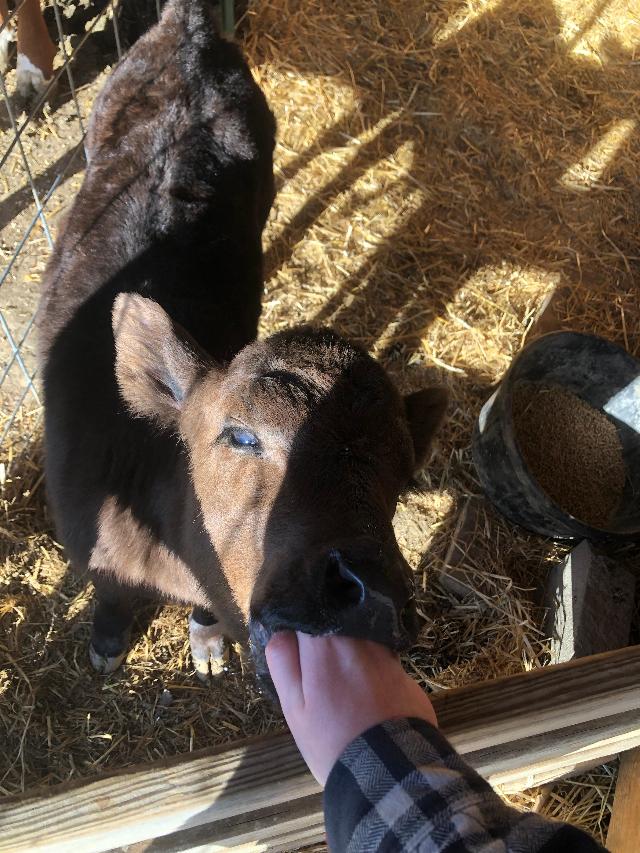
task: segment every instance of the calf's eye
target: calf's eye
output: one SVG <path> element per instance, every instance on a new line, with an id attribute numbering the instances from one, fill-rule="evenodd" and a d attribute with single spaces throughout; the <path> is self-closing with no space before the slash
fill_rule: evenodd
<path id="1" fill-rule="evenodd" d="M 218 442 L 226 444 L 236 449 L 256 453 L 260 452 L 261 446 L 259 439 L 250 430 L 240 427 L 226 427 L 219 437 Z"/>

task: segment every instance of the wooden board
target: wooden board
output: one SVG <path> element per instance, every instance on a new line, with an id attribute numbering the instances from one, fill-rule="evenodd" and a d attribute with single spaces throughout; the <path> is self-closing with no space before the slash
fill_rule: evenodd
<path id="1" fill-rule="evenodd" d="M 177 853 L 182 850 L 191 853 L 211 853 L 224 850 L 245 851 L 267 850 L 271 853 L 277 853 L 294 850 L 325 840 L 324 816 L 322 806 L 322 795 L 319 793 L 310 797 L 295 800 L 290 803 L 283 803 L 279 810 L 269 810 L 264 814 L 252 814 L 210 824 L 206 824 L 183 831 L 179 831 L 152 841 L 152 853 Z M 108 853 L 149 853 L 149 841 L 142 841 L 135 844 L 117 848 Z"/>
<path id="2" fill-rule="evenodd" d="M 640 749 L 635 749 L 622 756 L 616 785 L 612 817 L 607 837 L 607 849 L 612 853 L 636 853 L 640 848 Z"/>
<path id="3" fill-rule="evenodd" d="M 103 851 L 147 842 L 131 850 L 284 850 L 322 838 L 319 789 L 303 763 L 289 734 L 281 733 L 144 766 L 115 774 L 0 802 L 0 851 L 58 851 Z M 442 729 L 468 761 L 495 784 L 502 783 L 509 790 L 517 790 L 601 762 L 612 755 L 640 745 L 640 647 L 636 646 L 536 671 L 443 692 L 433 697 Z"/>

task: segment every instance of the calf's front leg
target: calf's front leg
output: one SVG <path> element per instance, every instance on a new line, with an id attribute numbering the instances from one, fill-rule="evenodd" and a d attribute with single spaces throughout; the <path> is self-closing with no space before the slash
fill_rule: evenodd
<path id="1" fill-rule="evenodd" d="M 218 676 L 223 672 L 224 664 L 223 654 L 224 650 L 224 639 L 220 631 L 219 625 L 215 616 L 212 612 L 201 607 L 195 606 L 190 614 L 188 622 L 191 653 L 196 673 L 201 680 L 208 681 L 209 675 Z"/>
<path id="2" fill-rule="evenodd" d="M 112 673 L 121 665 L 128 651 L 133 620 L 132 591 L 124 588 L 115 582 L 94 579 L 96 605 L 95 606 L 91 640 L 89 652 L 91 662 L 95 670 L 104 674 Z"/>

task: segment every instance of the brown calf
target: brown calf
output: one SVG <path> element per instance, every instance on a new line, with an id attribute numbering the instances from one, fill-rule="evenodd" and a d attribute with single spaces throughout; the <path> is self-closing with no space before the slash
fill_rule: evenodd
<path id="1" fill-rule="evenodd" d="M 115 70 L 95 106 L 88 137 L 89 167 L 46 274 L 39 323 L 45 398 L 46 471 L 49 495 L 59 533 L 74 567 L 91 572 L 97 595 L 91 650 L 93 665 L 106 672 L 118 666 L 126 651 L 134 591 L 146 591 L 195 605 L 189 624 L 194 662 L 200 675 L 218 667 L 222 635 L 251 640 L 259 670 L 264 666 L 263 646 L 274 631 L 285 627 L 370 637 L 398 649 L 410 643 L 417 632 L 412 577 L 395 541 L 391 521 L 400 491 L 425 458 L 430 439 L 443 414 L 447 398 L 439 388 L 401 398 L 381 367 L 364 352 L 328 330 L 295 329 L 255 343 L 262 288 L 261 232 L 273 197 L 272 155 L 275 123 L 238 50 L 217 36 L 206 0 L 171 0 L 159 25 L 140 40 Z"/>
<path id="2" fill-rule="evenodd" d="M 18 92 L 26 98 L 32 90 L 39 94 L 46 88 L 53 74 L 53 62 L 56 52 L 56 48 L 49 36 L 40 5 L 40 0 L 22 0 L 17 15 L 17 53 L 16 84 Z M 4 73 L 8 69 L 9 55 L 9 43 L 15 39 L 16 29 L 13 18 L 8 22 L 9 14 L 7 0 L 0 0 L 0 71 Z"/>

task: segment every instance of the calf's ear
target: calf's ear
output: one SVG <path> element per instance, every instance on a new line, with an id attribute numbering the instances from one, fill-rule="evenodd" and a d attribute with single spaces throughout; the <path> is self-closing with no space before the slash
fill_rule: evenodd
<path id="1" fill-rule="evenodd" d="M 442 387 L 431 387 L 404 396 L 404 404 L 410 432 L 413 441 L 415 458 L 415 471 L 420 470 L 426 461 L 431 442 L 444 417 L 448 405 L 449 397 L 447 390 Z"/>
<path id="2" fill-rule="evenodd" d="M 112 323 L 115 345 L 115 373 L 120 392 L 132 414 L 149 418 L 164 426 L 171 426 L 177 423 L 186 397 L 196 378 L 205 370 L 204 361 L 195 345 L 184 331 L 177 327 L 157 302 L 136 294 L 120 293 L 115 300 L 112 313 Z"/>

